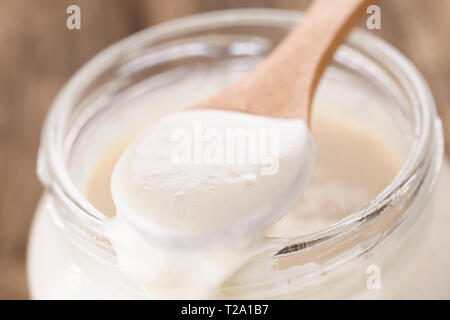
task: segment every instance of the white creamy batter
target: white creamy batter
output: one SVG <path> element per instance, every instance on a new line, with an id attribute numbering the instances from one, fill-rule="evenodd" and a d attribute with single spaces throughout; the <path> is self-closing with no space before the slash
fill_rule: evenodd
<path id="1" fill-rule="evenodd" d="M 293 208 L 278 222 L 274 220 L 260 225 L 259 233 L 256 225 L 253 233 L 241 231 L 241 237 L 211 245 L 215 235 L 207 232 L 229 226 L 231 230 L 239 226 L 240 218 L 271 204 L 291 189 L 279 186 L 305 187 L 309 177 L 305 174 L 303 183 L 297 184 L 300 175 L 291 174 L 295 170 L 310 172 L 313 150 L 306 124 L 299 120 L 281 120 L 243 114 L 218 111 L 196 111 L 173 113 L 145 129 L 131 143 L 132 137 L 119 141 L 106 152 L 95 169 L 87 187 L 87 198 L 102 211 L 114 217 L 107 222 L 108 233 L 118 256 L 120 268 L 142 288 L 148 298 L 218 298 L 223 283 L 267 246 L 267 239 L 275 237 L 292 237 L 312 232 L 336 222 L 374 197 L 395 175 L 401 164 L 400 158 L 377 133 L 343 115 L 339 115 L 326 109 L 315 111 L 312 125 L 317 151 L 312 178 L 303 195 L 295 201 Z M 278 174 L 261 175 L 261 169 L 269 165 L 263 161 L 252 165 L 182 164 L 174 164 L 168 156 L 178 141 L 171 141 L 170 136 L 177 128 L 192 129 L 194 120 L 204 119 L 205 128 L 252 128 L 263 125 L 267 128 L 277 128 L 280 135 Z M 195 235 L 196 231 L 209 238 L 204 246 L 189 242 L 187 247 L 180 243 L 180 238 L 162 237 L 169 229 L 169 236 L 174 233 Z M 160 241 L 175 238 L 175 246 Z M 190 216 L 178 215 L 191 208 Z M 254 174 L 258 179 L 247 179 L 249 172 Z M 167 130 L 160 130 L 161 122 Z M 150 206 L 154 210 L 144 210 Z"/>
<path id="2" fill-rule="evenodd" d="M 311 176 L 314 153 L 312 142 L 306 124 L 303 120 L 285 120 L 227 111 L 197 110 L 170 114 L 145 130 L 125 151 L 115 167 L 111 181 L 111 190 L 117 213 L 128 220 L 139 229 L 146 230 L 154 241 L 169 242 L 174 246 L 182 246 L 184 241 L 189 246 L 205 246 L 205 242 L 230 241 L 262 232 L 264 228 L 278 220 L 295 202 L 308 183 Z"/>
<path id="3" fill-rule="evenodd" d="M 212 110 L 196 110 L 170 114 L 146 129 L 128 147 L 117 162 L 111 178 L 111 191 L 117 214 L 108 224 L 108 233 L 118 255 L 120 266 L 143 286 L 152 298 L 213 298 L 217 296 L 221 284 L 264 247 L 264 228 L 279 220 L 296 201 L 310 180 L 314 155 L 314 149 L 307 125 L 303 120 L 278 119 L 236 112 Z"/>

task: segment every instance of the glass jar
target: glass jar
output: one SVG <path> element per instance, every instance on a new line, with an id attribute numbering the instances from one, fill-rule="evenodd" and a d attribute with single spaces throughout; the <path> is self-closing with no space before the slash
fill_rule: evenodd
<path id="1" fill-rule="evenodd" d="M 223 285 L 221 298 L 450 298 L 450 258 L 446 256 L 450 248 L 450 234 L 442 227 L 450 224 L 448 205 L 444 193 L 450 182 L 447 167 L 443 163 L 443 140 L 441 126 L 430 91 L 420 74 L 409 61 L 391 46 L 363 31 L 357 29 L 339 49 L 318 90 L 317 99 L 326 100 L 340 108 L 349 109 L 357 119 L 373 127 L 393 143 L 404 158 L 403 167 L 393 181 L 377 196 L 356 212 L 349 212 L 346 218 L 320 231 L 293 239 L 272 239 L 270 249 Z M 38 175 L 46 189 L 36 212 L 30 237 L 28 255 L 28 273 L 32 298 L 146 298 L 138 286 L 119 270 L 114 250 L 103 228 L 105 215 L 88 202 L 81 191 L 95 160 L 103 153 L 102 147 L 120 137 L 124 130 L 138 129 L 144 124 L 132 102 L 143 98 L 156 114 L 161 115 L 169 111 L 157 106 L 158 90 L 199 70 L 217 72 L 219 66 L 226 71 L 226 82 L 207 84 L 214 92 L 255 66 L 286 34 L 301 18 L 300 13 L 271 9 L 240 9 L 200 14 L 165 23 L 142 31 L 123 40 L 103 51 L 82 68 L 59 93 L 47 117 L 42 134 L 38 163 Z M 182 97 L 171 97 L 188 101 L 200 98 L 192 94 L 197 88 L 187 88 Z M 272 266 L 267 274 L 247 272 L 268 264 Z M 114 117 L 117 111 L 127 107 L 127 117 Z M 329 90 L 327 83 L 334 83 L 335 90 Z"/>

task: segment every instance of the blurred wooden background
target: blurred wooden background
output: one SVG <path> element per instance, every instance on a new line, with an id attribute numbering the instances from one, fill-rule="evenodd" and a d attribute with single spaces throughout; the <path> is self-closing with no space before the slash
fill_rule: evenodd
<path id="1" fill-rule="evenodd" d="M 204 11 L 244 7 L 273 7 L 297 10 L 303 10 L 310 1 L 293 0 L 77 0 L 0 0 L 0 299 L 22 299 L 28 297 L 25 270 L 25 254 L 28 232 L 32 215 L 42 190 L 35 174 L 35 164 L 41 126 L 47 110 L 55 95 L 68 78 L 92 56 L 110 44 L 136 31 L 154 24 L 181 16 Z M 448 148 L 450 141 L 450 110 L 448 104 L 450 100 L 450 0 L 385 0 L 380 3 L 382 11 L 382 30 L 373 32 L 391 42 L 408 56 L 419 68 L 428 80 L 436 98 L 440 113 L 444 121 Z M 65 28 L 66 9 L 69 4 L 79 4 L 82 12 L 82 30 L 70 31 Z"/>

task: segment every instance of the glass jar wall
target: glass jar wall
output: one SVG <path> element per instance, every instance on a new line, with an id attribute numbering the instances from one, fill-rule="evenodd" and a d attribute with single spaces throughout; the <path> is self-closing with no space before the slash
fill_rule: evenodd
<path id="1" fill-rule="evenodd" d="M 295 12 L 261 9 L 246 9 L 208 13 L 180 19 L 148 29 L 125 39 L 101 53 L 80 70 L 61 91 L 50 110 L 43 131 L 37 172 L 46 189 L 36 213 L 30 237 L 28 256 L 28 271 L 32 298 L 145 298 L 145 293 L 118 268 L 115 252 L 103 228 L 103 222 L 113 210 L 96 207 L 86 198 L 86 188 L 95 165 L 109 147 L 121 141 L 125 144 L 142 128 L 169 112 L 179 110 L 230 83 L 255 66 L 282 38 L 301 17 Z M 314 106 L 314 115 L 328 108 L 347 114 L 360 124 L 373 130 L 390 143 L 402 160 L 400 171 L 386 187 L 369 201 L 333 224 L 310 233 L 287 238 L 273 238 L 271 248 L 227 281 L 221 288 L 222 298 L 450 298 L 450 260 L 446 255 L 450 247 L 450 237 L 443 227 L 450 223 L 449 210 L 445 195 L 450 180 L 446 164 L 441 174 L 443 148 L 441 127 L 429 89 L 417 70 L 397 51 L 379 39 L 359 30 L 353 33 L 347 43 L 340 48 L 320 85 Z M 187 84 L 187 77 L 195 79 Z"/>

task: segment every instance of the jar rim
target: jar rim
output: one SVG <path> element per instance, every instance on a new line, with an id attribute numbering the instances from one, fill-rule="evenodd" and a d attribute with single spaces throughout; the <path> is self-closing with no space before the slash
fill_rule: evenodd
<path id="1" fill-rule="evenodd" d="M 234 9 L 202 13 L 169 21 L 138 32 L 112 45 L 98 54 L 80 69 L 66 84 L 55 99 L 46 119 L 41 138 L 42 142 L 38 162 L 38 175 L 45 186 L 61 197 L 70 208 L 93 223 L 101 223 L 105 216 L 88 201 L 77 188 L 71 178 L 65 163 L 66 148 L 64 136 L 65 121 L 78 96 L 99 73 L 109 67 L 111 63 L 142 44 L 163 39 L 168 35 L 172 36 L 207 26 L 231 26 L 237 23 L 256 25 L 254 23 L 275 25 L 292 26 L 300 19 L 302 13 L 288 10 L 260 8 L 256 9 Z M 281 245 L 274 253 L 280 255 L 291 254 L 296 251 L 292 245 L 301 242 L 318 244 L 336 239 L 357 229 L 368 220 L 379 215 L 379 209 L 382 204 L 391 201 L 399 189 L 414 175 L 426 156 L 431 137 L 435 133 L 441 141 L 442 134 L 436 126 L 438 121 L 433 97 L 428 86 L 420 73 L 412 63 L 396 49 L 386 42 L 362 30 L 357 29 L 352 32 L 348 40 L 367 50 L 380 52 L 393 64 L 401 77 L 408 81 L 418 98 L 416 120 L 418 127 L 411 149 L 402 168 L 388 186 L 365 206 L 332 225 L 313 233 L 292 239 L 282 239 Z M 438 162 L 435 169 L 438 173 L 442 161 Z M 286 249 L 279 250 L 282 246 Z"/>

